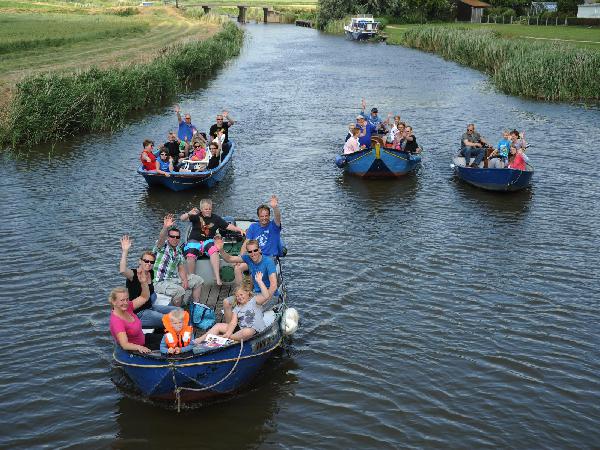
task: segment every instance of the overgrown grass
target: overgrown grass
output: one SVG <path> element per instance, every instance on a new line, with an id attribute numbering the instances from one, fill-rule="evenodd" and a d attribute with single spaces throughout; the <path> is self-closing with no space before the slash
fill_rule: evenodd
<path id="1" fill-rule="evenodd" d="M 0 55 L 19 51 L 49 47 L 56 47 L 73 43 L 113 37 L 119 37 L 130 34 L 144 32 L 147 25 L 136 20 L 108 15 L 91 15 L 37 14 L 27 13 L 25 14 L 1 14 L 0 19 Z"/>
<path id="2" fill-rule="evenodd" d="M 226 61 L 239 53 L 243 40 L 243 32 L 232 23 L 228 23 L 220 33 L 205 41 L 187 43 L 163 49 L 160 56 L 148 63 L 121 68 L 100 69 L 94 68 L 78 74 L 70 75 L 50 74 L 33 76 L 18 84 L 16 94 L 10 108 L 6 124 L 0 130 L 0 141 L 14 147 L 22 143 L 33 144 L 56 141 L 78 133 L 111 130 L 122 126 L 128 114 L 162 102 L 172 97 L 189 82 L 208 76 L 224 65 Z"/>
<path id="3" fill-rule="evenodd" d="M 495 32 L 488 30 L 477 30 L 453 27 L 433 26 L 412 27 L 404 32 L 402 40 L 403 45 L 439 54 L 445 58 L 488 73 L 496 87 L 508 94 L 525 96 L 545 100 L 598 102 L 600 97 L 600 52 L 589 49 L 579 48 L 557 43 L 537 42 L 527 42 L 502 38 Z"/>
<path id="4" fill-rule="evenodd" d="M 328 21 L 323 29 L 324 32 L 334 34 L 345 34 L 344 26 L 350 22 L 349 18 L 344 19 L 334 20 Z"/>

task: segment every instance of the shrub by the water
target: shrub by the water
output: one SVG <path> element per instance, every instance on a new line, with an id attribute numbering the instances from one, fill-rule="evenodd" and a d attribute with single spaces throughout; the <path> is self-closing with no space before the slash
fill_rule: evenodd
<path id="1" fill-rule="evenodd" d="M 138 64 L 122 68 L 99 69 L 95 68 L 73 75 L 48 74 L 31 77 L 18 84 L 6 123 L 0 131 L 0 140 L 13 146 L 24 142 L 31 144 L 60 140 L 68 136 L 83 132 L 112 130 L 122 126 L 128 114 L 151 105 L 157 105 L 173 96 L 190 81 L 200 79 L 211 74 L 228 60 L 239 53 L 243 40 L 243 32 L 232 23 L 228 23 L 221 32 L 206 40 L 178 45 L 164 49 L 159 57 L 145 64 Z"/>
<path id="2" fill-rule="evenodd" d="M 525 42 L 514 39 L 503 39 L 497 33 L 487 30 L 473 30 L 440 26 L 424 26 L 407 30 L 403 37 L 403 45 L 439 54 L 443 57 L 488 73 L 496 86 L 507 94 L 524 96 L 547 100 L 570 101 L 588 101 L 597 102 L 600 98 L 600 52 L 584 48 L 578 48 L 558 43 L 534 42 Z"/>

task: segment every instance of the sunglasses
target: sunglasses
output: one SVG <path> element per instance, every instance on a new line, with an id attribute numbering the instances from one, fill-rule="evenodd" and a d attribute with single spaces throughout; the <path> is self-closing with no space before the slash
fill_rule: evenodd
<path id="1" fill-rule="evenodd" d="M 154 264 L 155 262 L 155 260 L 150 260 L 142 259 L 143 262 L 147 264 Z"/>
<path id="2" fill-rule="evenodd" d="M 248 250 L 246 251 L 250 254 L 255 253 L 260 251 L 259 249 L 255 249 L 253 250 Z"/>
<path id="3" fill-rule="evenodd" d="M 200 148 L 203 146 L 199 145 L 194 145 L 194 148 Z"/>
<path id="4" fill-rule="evenodd" d="M 180 235 L 170 235 L 167 237 L 175 239 L 179 239 L 180 237 Z"/>

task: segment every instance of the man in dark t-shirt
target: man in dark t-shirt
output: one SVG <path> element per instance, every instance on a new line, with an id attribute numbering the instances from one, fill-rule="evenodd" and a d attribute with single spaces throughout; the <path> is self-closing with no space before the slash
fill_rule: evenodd
<path id="1" fill-rule="evenodd" d="M 220 277 L 220 263 L 218 250 L 214 245 L 214 238 L 218 230 L 228 230 L 237 232 L 244 235 L 244 231 L 240 228 L 227 222 L 221 217 L 212 213 L 212 200 L 203 198 L 200 202 L 200 209 L 194 207 L 188 212 L 181 215 L 180 220 L 185 221 L 189 220 L 192 225 L 191 231 L 187 242 L 184 248 L 184 256 L 186 257 L 188 273 L 193 274 L 195 273 L 196 262 L 197 258 L 204 254 L 209 255 L 216 283 L 219 287 L 222 283 Z"/>
<path id="2" fill-rule="evenodd" d="M 175 133 L 171 131 L 168 135 L 168 139 L 163 146 L 173 160 L 173 165 L 176 170 L 180 155 L 179 146 L 180 148 L 180 143 Z"/>
<path id="3" fill-rule="evenodd" d="M 233 126 L 235 122 L 229 115 L 227 111 L 223 111 L 223 113 L 216 116 L 216 123 L 211 126 L 209 132 L 211 139 L 211 141 L 217 138 L 219 129 L 223 132 L 224 138 L 222 145 L 225 150 L 226 147 L 228 151 L 230 145 L 228 137 L 228 131 L 229 127 Z"/>

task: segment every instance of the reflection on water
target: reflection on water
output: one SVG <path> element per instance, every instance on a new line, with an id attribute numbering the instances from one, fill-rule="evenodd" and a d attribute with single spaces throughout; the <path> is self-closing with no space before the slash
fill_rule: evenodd
<path id="1" fill-rule="evenodd" d="M 293 397 L 298 379 L 295 373 L 299 367 L 283 350 L 273 357 L 267 370 L 263 369 L 251 385 L 246 387 L 241 393 L 223 400 L 218 400 L 202 405 L 184 405 L 182 412 L 177 415 L 176 422 L 180 424 L 172 428 L 174 411 L 164 409 L 151 404 L 124 397 L 118 398 L 116 420 L 118 427 L 115 440 L 112 444 L 113 448 L 139 448 L 144 445 L 159 448 L 241 448 L 254 447 L 262 442 L 278 425 L 272 420 L 278 410 L 281 399 Z M 199 429 L 198 433 L 190 434 L 191 429 Z"/>
<path id="2" fill-rule="evenodd" d="M 523 218 L 530 210 L 530 204 L 534 198 L 535 184 L 529 187 L 519 191 L 513 192 L 500 192 L 488 191 L 474 187 L 453 176 L 453 182 L 455 185 L 456 191 L 460 194 L 461 202 L 465 202 L 470 205 L 478 207 L 484 213 L 489 213 L 501 215 L 505 217 L 512 217 L 516 219 Z M 533 182 L 535 183 L 535 177 Z"/>

